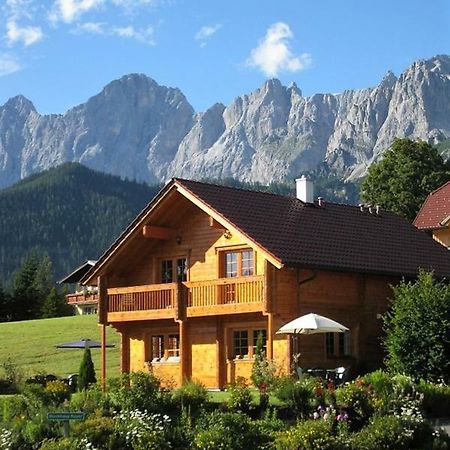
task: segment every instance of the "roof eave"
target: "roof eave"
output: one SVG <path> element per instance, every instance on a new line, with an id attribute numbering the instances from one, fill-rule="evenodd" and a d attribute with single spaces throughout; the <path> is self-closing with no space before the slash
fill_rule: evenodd
<path id="1" fill-rule="evenodd" d="M 335 272 L 348 272 L 357 274 L 361 274 L 381 276 L 386 276 L 400 278 L 417 278 L 419 271 L 424 268 L 419 267 L 416 272 L 398 272 L 386 270 L 365 269 L 348 267 L 333 265 L 325 265 L 311 264 L 300 262 L 285 262 L 285 267 L 298 268 L 303 268 L 311 270 L 319 270 Z M 424 270 L 431 270 L 436 278 L 444 279 L 442 278 L 450 279 L 450 270 L 448 274 L 437 273 L 429 268 Z"/>
<path id="2" fill-rule="evenodd" d="M 95 285 L 97 282 L 97 277 L 103 275 L 109 264 L 111 263 L 118 248 L 133 235 L 148 215 L 160 202 L 174 186 L 174 179 L 161 189 L 158 193 L 135 218 L 98 260 L 94 267 L 80 280 L 80 283 L 84 285 L 89 284 Z"/>

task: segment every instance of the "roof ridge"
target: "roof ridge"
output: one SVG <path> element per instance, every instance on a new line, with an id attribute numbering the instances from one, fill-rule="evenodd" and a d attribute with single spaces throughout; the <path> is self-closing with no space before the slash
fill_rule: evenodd
<path id="1" fill-rule="evenodd" d="M 224 184 L 219 184 L 211 182 L 200 181 L 196 180 L 191 180 L 175 177 L 171 179 L 183 183 L 183 182 L 201 184 L 201 185 L 210 186 L 221 188 L 225 188 L 240 191 L 244 191 L 246 192 L 262 194 L 279 197 L 290 199 L 294 199 L 298 200 L 303 203 L 302 201 L 293 195 L 292 196 L 283 194 L 265 191 L 237 186 L 231 186 Z M 267 186 L 266 184 L 261 186 Z"/>
<path id="2" fill-rule="evenodd" d="M 294 195 L 287 195 L 274 192 L 267 191 L 238 186 L 231 186 L 224 184 L 217 184 L 217 183 L 194 180 L 185 179 L 177 177 L 173 177 L 172 180 L 183 184 L 184 182 L 189 183 L 194 183 L 207 186 L 211 186 L 220 188 L 224 188 L 232 190 L 261 194 L 272 196 L 279 197 L 292 200 L 297 200 L 306 206 L 307 203 L 299 199 Z M 346 206 L 358 208 L 358 205 L 354 205 L 347 203 L 339 203 L 330 201 L 325 198 L 322 198 L 326 205 Z M 318 198 L 317 196 L 313 203 L 316 204 Z M 266 187 L 269 185 L 261 185 Z"/>

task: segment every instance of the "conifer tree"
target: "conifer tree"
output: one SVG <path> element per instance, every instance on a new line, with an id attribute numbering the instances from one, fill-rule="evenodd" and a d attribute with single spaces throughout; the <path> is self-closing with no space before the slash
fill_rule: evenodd
<path id="1" fill-rule="evenodd" d="M 68 316 L 73 315 L 74 312 L 72 306 L 68 305 L 66 301 L 63 293 L 59 293 L 54 286 L 44 301 L 41 312 L 41 318 L 47 318 Z"/>
<path id="2" fill-rule="evenodd" d="M 34 279 L 34 286 L 36 290 L 39 294 L 42 299 L 46 299 L 49 295 L 52 289 L 54 284 L 54 280 L 52 266 L 52 262 L 47 254 L 45 255 L 39 260 Z"/>
<path id="3" fill-rule="evenodd" d="M 3 286 L 0 281 L 0 322 L 5 322 L 10 320 L 11 318 L 11 309 L 10 311 L 11 306 L 10 297 L 6 291 L 4 290 Z"/>
<path id="4" fill-rule="evenodd" d="M 13 285 L 11 297 L 11 316 L 12 320 L 28 320 L 38 318 L 40 314 L 41 304 L 42 299 L 41 299 L 35 284 L 35 278 L 39 262 L 36 253 L 32 253 L 27 256 L 22 265 L 16 274 L 13 280 Z"/>
<path id="5" fill-rule="evenodd" d="M 84 352 L 82 360 L 80 366 L 79 370 L 78 383 L 78 389 L 81 391 L 87 389 L 89 385 L 97 382 L 96 378 L 94 366 L 92 359 L 90 348 L 86 346 Z"/>

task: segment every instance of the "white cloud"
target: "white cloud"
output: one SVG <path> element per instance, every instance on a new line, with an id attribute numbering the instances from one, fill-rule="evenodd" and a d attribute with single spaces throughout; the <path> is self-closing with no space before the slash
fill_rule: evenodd
<path id="1" fill-rule="evenodd" d="M 124 27 L 116 27 L 112 29 L 112 34 L 119 37 L 133 39 L 137 40 L 137 41 L 151 46 L 155 45 L 154 36 L 154 28 L 150 26 L 146 28 L 135 29 L 132 25 Z"/>
<path id="2" fill-rule="evenodd" d="M 50 20 L 56 22 L 60 20 L 67 23 L 70 23 L 79 18 L 83 14 L 89 11 L 98 7 L 104 3 L 104 0 L 55 0 L 53 11 L 50 14 Z"/>
<path id="3" fill-rule="evenodd" d="M 75 33 L 79 34 L 84 32 L 94 34 L 105 34 L 106 32 L 104 26 L 105 24 L 101 22 L 85 22 L 87 23 L 82 23 L 77 25 L 77 27 L 75 31 Z"/>
<path id="4" fill-rule="evenodd" d="M 33 15 L 35 11 L 35 7 L 33 5 L 33 0 L 6 0 L 3 8 L 11 20 L 17 20 L 23 18 L 32 19 Z"/>
<path id="5" fill-rule="evenodd" d="M 136 29 L 133 25 L 131 25 L 120 27 L 112 27 L 103 22 L 86 22 L 78 24 L 72 32 L 76 34 L 81 34 L 86 33 L 107 36 L 114 36 L 126 39 L 133 39 L 141 43 L 153 46 L 155 45 L 154 38 L 154 28 L 151 26 Z"/>
<path id="6" fill-rule="evenodd" d="M 194 38 L 197 41 L 201 41 L 202 43 L 216 33 L 222 26 L 221 24 L 215 24 L 217 25 L 212 25 L 204 26 L 197 32 Z"/>
<path id="7" fill-rule="evenodd" d="M 252 50 L 250 56 L 245 63 L 249 66 L 256 67 L 263 71 L 266 76 L 277 76 L 278 72 L 285 71 L 296 72 L 310 67 L 312 63 L 312 58 L 310 54 L 306 53 L 295 56 L 292 52 L 289 45 L 289 41 L 293 36 L 291 29 L 286 23 L 279 22 L 270 26 L 266 33 L 265 37 L 260 41 L 259 46 Z"/>
<path id="8" fill-rule="evenodd" d="M 10 55 L 6 54 L 0 54 L 0 76 L 3 76 L 11 74 L 21 70 L 21 67 L 19 63 L 15 58 Z"/>
<path id="9" fill-rule="evenodd" d="M 150 5 L 154 6 L 159 1 L 157 0 L 112 0 L 112 3 L 116 5 L 117 6 L 123 7 L 127 9 L 133 8 L 139 6 L 150 6 Z"/>
<path id="10" fill-rule="evenodd" d="M 40 41 L 43 37 L 43 33 L 40 27 L 27 26 L 25 27 L 19 27 L 14 20 L 9 20 L 7 23 L 7 39 L 9 44 L 11 45 L 18 42 L 22 42 L 26 46 L 34 44 Z"/>

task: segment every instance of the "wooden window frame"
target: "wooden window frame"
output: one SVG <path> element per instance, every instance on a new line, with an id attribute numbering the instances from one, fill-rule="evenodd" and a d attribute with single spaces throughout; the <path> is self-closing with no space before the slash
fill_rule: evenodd
<path id="1" fill-rule="evenodd" d="M 160 334 L 150 335 L 150 358 L 152 362 L 158 362 L 164 359 L 165 348 L 164 341 L 164 335 Z M 156 339 L 159 341 L 155 344 L 159 347 L 157 356 L 156 354 L 155 356 L 155 346 L 154 339 Z"/>
<path id="2" fill-rule="evenodd" d="M 239 246 L 237 247 L 226 247 L 218 249 L 219 262 L 218 265 L 218 278 L 234 278 L 255 276 L 257 267 L 256 266 L 256 252 L 253 248 L 246 246 Z M 236 277 L 227 277 L 227 261 L 226 263 L 227 254 L 231 253 L 235 253 L 237 256 L 237 273 Z M 251 251 L 252 257 L 252 274 L 243 275 L 243 253 Z"/>
<path id="3" fill-rule="evenodd" d="M 352 357 L 352 337 L 350 331 L 346 331 L 342 333 L 325 333 L 325 347 L 326 357 L 329 359 L 344 358 L 348 358 Z M 330 341 L 331 338 L 332 344 Z"/>
<path id="4" fill-rule="evenodd" d="M 255 339 L 255 332 L 265 332 L 265 337 L 263 343 L 263 348 L 266 349 L 267 347 L 267 329 L 262 326 L 257 326 L 247 327 L 243 326 L 241 327 L 234 327 L 230 329 L 230 345 L 231 343 L 230 353 L 231 359 L 237 361 L 242 360 L 246 361 L 250 361 L 254 360 L 255 351 L 256 347 L 257 337 Z M 235 349 L 235 332 L 247 332 L 247 354 L 241 355 L 242 357 L 238 359 Z"/>
<path id="5" fill-rule="evenodd" d="M 180 255 L 176 256 L 170 257 L 165 257 L 159 258 L 158 263 L 159 276 L 159 280 L 157 280 L 157 283 L 163 283 L 182 282 L 189 281 L 189 258 L 185 255 Z M 172 277 L 170 281 L 163 281 L 163 266 L 164 262 L 169 262 L 170 260 L 172 267 L 171 271 Z M 178 261 L 185 260 L 186 264 L 186 268 L 185 279 L 178 280 Z"/>
<path id="6" fill-rule="evenodd" d="M 180 337 L 179 333 L 174 331 L 166 332 L 155 332 L 156 333 L 152 333 L 147 336 L 148 348 L 148 361 L 154 363 L 164 363 L 179 362 L 179 358 L 181 357 L 180 341 Z M 162 345 L 163 355 L 155 356 L 153 353 L 154 349 L 153 344 L 153 338 L 157 338 L 162 339 Z M 176 339 L 177 344 L 178 344 L 177 348 L 171 348 L 170 343 L 171 339 Z"/>

